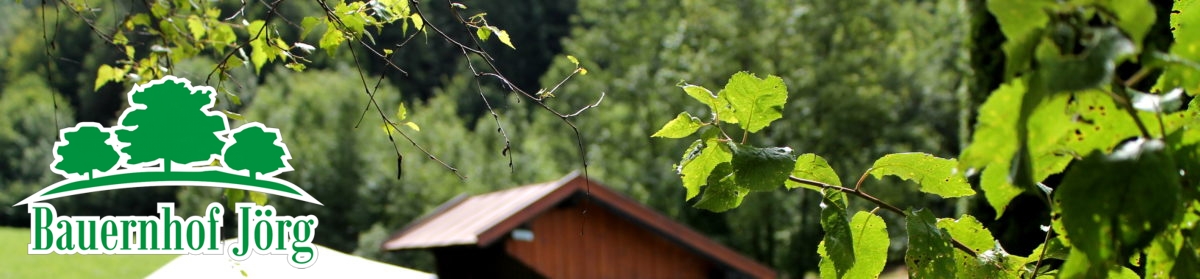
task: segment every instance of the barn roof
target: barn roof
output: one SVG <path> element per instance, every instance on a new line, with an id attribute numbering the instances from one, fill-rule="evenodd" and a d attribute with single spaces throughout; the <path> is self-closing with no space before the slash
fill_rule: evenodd
<path id="1" fill-rule="evenodd" d="M 626 216 L 632 221 L 710 259 L 759 278 L 776 277 L 772 269 L 744 256 L 657 212 L 596 182 L 587 179 L 578 171 L 556 181 L 535 184 L 474 196 L 461 195 L 441 205 L 432 212 L 403 228 L 382 244 L 382 248 L 388 250 L 398 250 L 470 245 L 481 247 L 486 247 L 501 239 L 514 229 L 576 194 L 587 193 L 591 201 L 617 213 Z"/>

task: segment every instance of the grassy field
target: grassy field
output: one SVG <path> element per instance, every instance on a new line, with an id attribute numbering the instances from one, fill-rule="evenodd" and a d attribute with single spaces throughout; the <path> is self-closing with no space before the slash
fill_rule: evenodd
<path id="1" fill-rule="evenodd" d="M 0 269 L 0 278 L 86 278 L 90 279 L 101 278 L 143 278 L 176 257 L 178 255 L 61 255 L 57 254 L 41 255 L 28 255 L 26 251 L 29 243 L 29 230 L 24 228 L 16 228 L 0 227 L 0 262 L 5 267 Z"/>

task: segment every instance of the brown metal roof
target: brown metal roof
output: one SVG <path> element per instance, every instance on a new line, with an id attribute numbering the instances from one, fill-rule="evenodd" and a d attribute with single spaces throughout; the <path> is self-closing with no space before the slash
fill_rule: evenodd
<path id="1" fill-rule="evenodd" d="M 589 192 L 591 200 L 600 203 L 603 207 L 629 217 L 636 223 L 718 262 L 758 278 L 773 278 L 777 275 L 774 270 L 742 255 L 635 201 L 586 178 L 577 171 L 557 181 L 529 185 L 466 198 L 458 197 L 442 205 L 437 209 L 402 229 L 381 245 L 384 250 L 414 249 L 466 245 L 485 247 L 492 244 L 522 224 L 527 222 L 576 193 Z"/>

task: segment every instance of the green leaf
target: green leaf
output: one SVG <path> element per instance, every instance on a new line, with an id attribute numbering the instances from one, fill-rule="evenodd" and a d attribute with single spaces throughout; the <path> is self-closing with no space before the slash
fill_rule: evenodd
<path id="1" fill-rule="evenodd" d="M 236 208 L 236 203 L 243 201 L 247 190 L 233 189 L 225 189 L 224 194 L 226 198 L 228 208 Z"/>
<path id="2" fill-rule="evenodd" d="M 1200 61 L 1200 15 L 1200 2 L 1192 1 L 1176 1 L 1173 10 L 1178 11 L 1172 13 L 1170 26 L 1173 28 L 1174 42 L 1170 49 L 1170 54 L 1189 61 Z M 1200 70 L 1181 64 L 1168 65 L 1159 81 L 1158 88 L 1173 88 L 1182 87 L 1190 95 L 1195 96 L 1200 90 Z"/>
<path id="3" fill-rule="evenodd" d="M 738 122 L 731 109 L 727 100 L 720 98 L 709 90 L 701 86 L 684 84 L 680 86 L 688 95 L 705 104 L 715 113 L 720 120 L 726 122 L 726 123 L 737 124 Z"/>
<path id="4" fill-rule="evenodd" d="M 237 113 L 232 112 L 227 110 L 221 110 L 221 112 L 227 116 L 229 118 L 234 120 L 243 121 L 245 120 L 243 116 Z"/>
<path id="5" fill-rule="evenodd" d="M 397 111 L 395 115 L 396 119 L 395 121 L 403 121 L 407 119 L 407 110 L 403 102 L 400 102 L 398 106 Z"/>
<path id="6" fill-rule="evenodd" d="M 1044 9 L 1056 6 L 1055 0 L 992 0 L 987 2 L 987 7 L 999 24 L 1001 30 L 1006 38 L 1022 38 L 1040 27 L 1045 26 L 1049 19 Z"/>
<path id="7" fill-rule="evenodd" d="M 1068 137 L 1066 143 L 1068 148 L 1077 154 L 1088 154 L 1094 151 L 1100 151 L 1104 153 L 1111 153 L 1117 144 L 1129 138 L 1140 135 L 1140 132 L 1132 118 L 1126 113 L 1105 93 L 1093 90 L 1075 94 L 1075 99 L 1071 111 L 1078 115 L 1081 120 Z"/>
<path id="8" fill-rule="evenodd" d="M 1137 51 L 1131 40 L 1114 27 L 1085 27 L 1090 34 L 1097 37 L 1094 46 L 1088 48 L 1079 54 L 1062 54 L 1051 40 L 1047 38 L 1039 45 L 1035 55 L 1039 68 L 1034 77 L 1051 93 L 1078 91 L 1099 88 L 1106 86 L 1111 82 L 1118 61 Z M 1036 84 L 1030 87 L 1039 87 Z"/>
<path id="9" fill-rule="evenodd" d="M 771 75 L 764 79 L 759 79 L 754 75 L 747 72 L 740 72 L 733 75 L 722 91 L 717 95 L 727 100 L 732 108 L 734 116 L 741 122 L 737 123 L 745 130 L 752 133 L 756 132 L 768 126 L 772 121 L 782 118 L 782 111 L 787 99 L 787 91 L 786 86 L 781 78 Z"/>
<path id="10" fill-rule="evenodd" d="M 821 225 L 825 232 L 823 239 L 825 255 L 830 256 L 821 260 L 831 260 L 839 278 L 845 275 L 855 263 L 854 245 L 852 233 L 847 212 L 847 202 L 844 193 L 836 190 L 826 190 L 824 194 L 824 199 L 820 205 L 821 209 Z"/>
<path id="11" fill-rule="evenodd" d="M 308 37 L 308 34 L 312 32 L 317 25 L 322 23 L 323 21 L 322 19 L 314 16 L 307 16 L 309 17 L 304 17 L 301 23 L 301 35 L 299 40 L 303 40 Z"/>
<path id="12" fill-rule="evenodd" d="M 885 223 L 881 217 L 865 211 L 860 211 L 855 214 L 851 220 L 850 225 L 855 261 L 850 269 L 842 273 L 838 273 L 835 263 L 831 261 L 825 247 L 827 243 L 823 241 L 819 244 L 817 251 L 821 258 L 819 265 L 821 278 L 876 278 L 882 272 L 887 259 L 887 253 L 890 242 Z"/>
<path id="13" fill-rule="evenodd" d="M 413 13 L 415 14 L 410 15 L 409 18 L 412 23 L 414 28 L 418 31 L 424 31 L 424 22 L 422 18 L 422 17 L 417 14 Z"/>
<path id="14" fill-rule="evenodd" d="M 674 119 L 665 124 L 662 128 L 650 137 L 677 138 L 682 138 L 690 135 L 696 132 L 704 124 L 697 118 L 693 117 L 686 112 L 682 112 Z"/>
<path id="15" fill-rule="evenodd" d="M 992 164 L 1006 162 L 1011 159 L 1017 148 L 1016 133 L 1016 120 L 1011 114 L 1020 110 L 1021 100 L 1026 90 L 1023 79 L 1016 79 L 1002 85 L 990 94 L 986 101 L 979 107 L 976 126 L 973 130 L 970 145 L 962 151 L 960 158 L 960 168 L 964 170 L 982 168 Z"/>
<path id="16" fill-rule="evenodd" d="M 490 29 L 491 32 L 495 34 L 498 39 L 504 44 L 508 46 L 513 49 L 515 49 L 515 47 L 511 41 L 509 35 L 506 30 L 500 29 L 494 26 L 487 26 L 487 29 Z"/>
<path id="17" fill-rule="evenodd" d="M 1094 152 L 1075 164 L 1066 174 L 1054 197 L 1061 209 L 1061 222 L 1071 246 L 1085 254 L 1091 264 L 1102 265 L 1118 263 L 1133 255 L 1135 250 L 1143 248 L 1176 217 L 1180 209 L 1181 190 L 1178 171 L 1160 140 L 1137 140 L 1124 144 L 1120 150 L 1111 155 Z"/>
<path id="18" fill-rule="evenodd" d="M 190 16 L 187 21 L 187 26 L 194 40 L 201 40 L 206 33 L 207 28 L 205 26 L 204 22 L 201 18 L 194 16 Z"/>
<path id="19" fill-rule="evenodd" d="M 102 86 L 110 82 L 116 81 L 120 81 L 124 74 L 124 70 L 120 69 L 117 69 L 105 64 L 103 64 L 98 68 L 94 87 L 93 91 L 98 91 Z"/>
<path id="20" fill-rule="evenodd" d="M 958 220 L 947 218 L 938 219 L 936 224 L 938 228 L 944 229 L 952 237 L 978 253 L 992 249 L 995 245 L 995 241 L 988 229 L 974 217 L 970 215 L 964 215 Z"/>
<path id="21" fill-rule="evenodd" d="M 1009 180 L 1009 162 L 994 164 L 983 171 L 980 181 L 980 186 L 989 205 L 992 206 L 997 213 L 995 218 L 998 219 L 1005 213 L 1008 205 L 1012 199 L 1024 192 L 1022 188 L 1012 184 Z"/>
<path id="22" fill-rule="evenodd" d="M 962 173 L 957 171 L 957 161 L 953 159 L 943 159 L 924 153 L 899 153 L 887 155 L 875 161 L 872 167 L 871 174 L 878 179 L 889 174 L 918 183 L 922 192 L 934 194 L 947 198 L 967 196 L 975 194 Z"/>
<path id="23" fill-rule="evenodd" d="M 696 150 L 701 150 L 699 154 L 692 158 L 684 161 L 680 170 L 684 186 L 687 190 L 686 199 L 690 200 L 699 194 L 701 186 L 707 184 L 714 168 L 721 163 L 726 163 L 732 161 L 732 153 L 727 145 L 721 143 L 714 137 L 704 140 L 703 145 L 698 145 Z"/>
<path id="24" fill-rule="evenodd" d="M 1176 260 L 1180 255 L 1180 249 L 1182 248 L 1184 238 L 1177 226 L 1157 236 L 1145 251 L 1146 260 L 1145 269 L 1146 278 L 1169 278 L 1171 272 L 1175 266 Z"/>
<path id="25" fill-rule="evenodd" d="M 222 52 L 226 46 L 233 44 L 237 39 L 237 35 L 230 24 L 217 22 L 214 26 L 214 28 L 208 31 L 209 39 L 214 42 L 214 47 L 218 52 Z"/>
<path id="26" fill-rule="evenodd" d="M 260 206 L 265 205 L 266 205 L 268 201 L 268 195 L 265 193 L 253 191 L 248 191 L 250 200 Z"/>
<path id="27" fill-rule="evenodd" d="M 807 153 L 799 156 L 796 161 L 795 165 L 790 175 L 799 178 L 811 180 L 837 186 L 842 185 L 839 177 L 834 169 L 827 163 L 825 159 L 817 155 L 811 153 Z M 823 190 L 819 187 L 795 182 L 789 180 L 785 183 L 785 187 L 792 189 L 798 187 L 802 187 L 818 191 Z"/>
<path id="28" fill-rule="evenodd" d="M 577 67 L 579 66 L 579 62 L 577 58 L 571 55 L 566 55 L 567 59 Z"/>
<path id="29" fill-rule="evenodd" d="M 420 131 L 420 127 L 415 123 L 410 121 L 408 122 L 404 122 L 403 125 L 415 131 Z"/>
<path id="30" fill-rule="evenodd" d="M 251 51 L 250 58 L 251 62 L 255 68 L 255 73 L 261 73 L 261 69 L 263 65 L 265 65 L 270 57 L 268 54 L 268 47 L 265 40 L 254 40 L 250 42 L 251 47 Z"/>
<path id="31" fill-rule="evenodd" d="M 476 34 L 478 38 L 482 41 L 487 41 L 492 33 L 491 29 L 490 29 L 485 26 L 486 27 L 481 27 L 476 29 Z"/>
<path id="32" fill-rule="evenodd" d="M 1009 255 L 1002 249 L 998 247 L 990 231 L 971 215 L 963 215 L 960 219 L 956 220 L 948 218 L 938 219 L 936 226 L 948 233 L 951 238 L 959 241 L 977 253 L 979 257 L 974 257 L 962 251 L 955 249 L 957 272 L 955 278 L 1018 278 L 1026 261 L 1023 257 Z"/>
<path id="33" fill-rule="evenodd" d="M 694 207 L 707 210 L 714 212 L 723 212 L 738 207 L 744 198 L 750 191 L 737 185 L 729 175 L 731 171 L 730 163 L 722 163 L 712 170 L 712 174 L 707 180 L 707 185 L 702 196 L 696 203 Z"/>
<path id="34" fill-rule="evenodd" d="M 1128 33 L 1136 46 L 1141 46 L 1144 38 L 1156 20 L 1155 8 L 1149 1 L 1143 0 L 1103 0 L 1101 1 L 1096 1 L 1099 5 L 1107 7 L 1109 11 L 1113 12 L 1117 18 L 1116 24 L 1122 30 Z"/>
<path id="35" fill-rule="evenodd" d="M 771 147 L 765 148 L 760 148 L 748 145 L 729 143 L 733 152 L 732 163 L 734 181 L 741 187 L 755 191 L 771 191 L 784 184 L 796 163 L 796 159 L 793 155 L 790 148 Z"/>
<path id="36" fill-rule="evenodd" d="M 927 210 L 910 210 L 906 221 L 909 238 L 908 250 L 905 255 L 905 261 L 909 268 L 909 275 L 913 278 L 918 278 L 949 275 L 958 273 L 955 263 L 954 251 L 949 234 L 943 231 L 937 227 L 935 217 Z"/>
<path id="37" fill-rule="evenodd" d="M 322 36 L 319 42 L 319 47 L 327 51 L 330 56 L 334 55 L 338 47 L 345 41 L 345 37 L 343 35 L 341 31 L 337 30 L 337 28 L 329 27 L 326 31 Z"/>

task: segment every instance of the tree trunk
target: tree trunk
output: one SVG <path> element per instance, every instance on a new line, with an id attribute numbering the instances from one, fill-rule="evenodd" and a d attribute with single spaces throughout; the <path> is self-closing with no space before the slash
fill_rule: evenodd
<path id="1" fill-rule="evenodd" d="M 171 170 L 171 162 L 168 160 L 164 159 L 163 165 L 164 171 L 165 172 L 170 172 Z"/>

